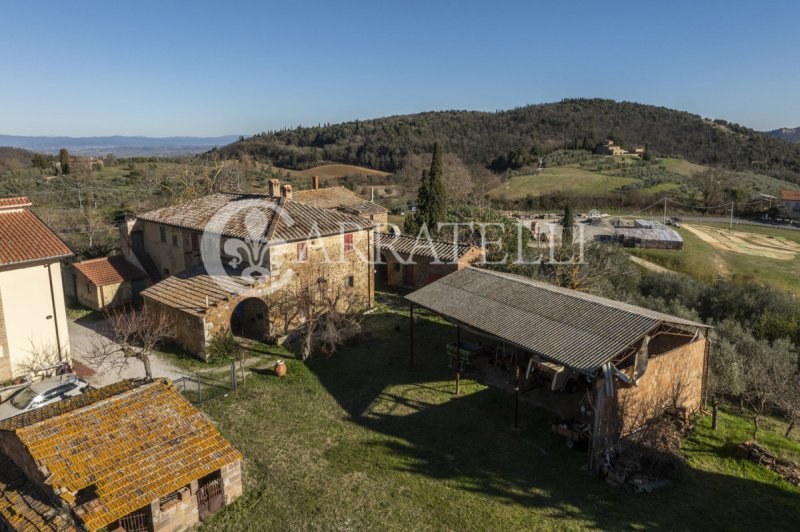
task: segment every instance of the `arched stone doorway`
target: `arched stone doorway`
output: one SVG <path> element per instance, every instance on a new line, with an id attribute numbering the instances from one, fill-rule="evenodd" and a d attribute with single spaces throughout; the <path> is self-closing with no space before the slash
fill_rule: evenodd
<path id="1" fill-rule="evenodd" d="M 269 330 L 269 326 L 268 309 L 266 303 L 261 299 L 253 297 L 245 299 L 238 303 L 231 314 L 230 325 L 231 331 L 235 335 L 257 340 L 263 340 L 267 338 Z"/>

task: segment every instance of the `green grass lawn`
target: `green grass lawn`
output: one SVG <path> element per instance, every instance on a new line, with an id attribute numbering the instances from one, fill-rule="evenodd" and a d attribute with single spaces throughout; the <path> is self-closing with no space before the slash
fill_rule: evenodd
<path id="1" fill-rule="evenodd" d="M 734 445 L 747 438 L 749 422 L 724 412 L 718 432 L 711 432 L 706 418 L 683 446 L 690 465 L 687 476 L 650 495 L 632 494 L 611 487 L 588 473 L 585 452 L 569 450 L 549 430 L 552 415 L 522 403 L 521 416 L 528 429 L 521 433 L 511 432 L 513 402 L 511 396 L 466 378 L 461 398 L 455 396 L 451 370 L 446 369 L 443 345 L 455 337 L 454 329 L 428 317 L 416 325 L 417 366 L 411 370 L 408 361 L 408 313 L 383 307 L 367 317 L 365 339 L 344 348 L 333 357 L 304 363 L 288 359 L 288 374 L 284 379 L 256 374 L 237 393 L 202 404 L 220 429 L 244 455 L 244 496 L 203 525 L 210 530 L 506 530 L 539 529 L 792 529 L 800 520 L 800 491 L 761 467 L 732 458 Z M 764 442 L 797 457 L 800 443 L 764 433 Z"/>
<path id="2" fill-rule="evenodd" d="M 509 182 L 489 192 L 488 196 L 492 198 L 511 200 L 557 192 L 584 194 L 596 194 L 610 192 L 624 185 L 635 182 L 635 179 L 615 176 L 610 176 L 597 172 L 587 170 L 573 166 L 545 168 L 540 174 L 517 176 L 511 178 Z"/>

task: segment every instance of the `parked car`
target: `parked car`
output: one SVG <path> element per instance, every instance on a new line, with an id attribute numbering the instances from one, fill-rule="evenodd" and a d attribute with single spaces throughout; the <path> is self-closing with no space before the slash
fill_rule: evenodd
<path id="1" fill-rule="evenodd" d="M 71 397 L 79 395 L 88 389 L 89 384 L 84 380 L 73 374 L 49 378 L 31 384 L 17 391 L 7 400 L 0 405 L 0 421 L 62 400 Z"/>

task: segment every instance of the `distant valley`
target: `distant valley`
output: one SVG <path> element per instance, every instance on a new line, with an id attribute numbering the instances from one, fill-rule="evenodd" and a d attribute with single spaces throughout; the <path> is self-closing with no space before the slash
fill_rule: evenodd
<path id="1" fill-rule="evenodd" d="M 159 137 L 125 136 L 67 137 L 0 135 L 0 146 L 19 148 L 47 154 L 56 154 L 62 148 L 68 149 L 71 153 L 90 156 L 102 156 L 110 153 L 120 157 L 147 156 L 174 156 L 201 153 L 216 147 L 223 146 L 238 140 L 238 135 L 232 135 L 213 137 Z"/>

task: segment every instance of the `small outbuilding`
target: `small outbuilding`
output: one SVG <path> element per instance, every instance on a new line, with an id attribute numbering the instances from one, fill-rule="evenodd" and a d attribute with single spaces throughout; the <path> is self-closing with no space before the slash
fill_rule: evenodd
<path id="1" fill-rule="evenodd" d="M 615 232 L 618 241 L 627 247 L 659 249 L 680 250 L 683 246 L 683 240 L 680 234 L 661 223 L 650 220 L 637 219 L 633 221 L 633 225 L 625 225 L 621 221 L 617 221 L 615 225 Z"/>
<path id="2" fill-rule="evenodd" d="M 114 530 L 168 532 L 189 529 L 242 494 L 241 471 L 242 456 L 219 432 L 204 414 L 191 405 L 167 379 L 152 381 L 126 380 L 19 415 L 0 422 L 0 530 Z"/>
<path id="3" fill-rule="evenodd" d="M 523 379 L 553 380 L 551 388 L 564 387 L 558 398 L 561 404 L 571 400 L 570 413 L 587 426 L 594 456 L 670 408 L 689 414 L 701 408 L 705 390 L 709 350 L 706 325 L 640 307 L 552 285 L 521 276 L 471 267 L 453 273 L 406 296 L 412 307 L 411 355 L 413 364 L 413 313 L 416 306 L 440 315 L 455 325 L 459 344 L 462 330 L 487 340 L 513 357 L 513 366 L 522 369 Z"/>
<path id="4" fill-rule="evenodd" d="M 93 259 L 80 262 L 74 264 L 75 274 L 75 296 L 80 304 L 96 310 L 101 310 L 140 300 L 139 293 L 147 287 L 147 274 L 127 261 L 123 256 L 112 256 Z"/>
<path id="5" fill-rule="evenodd" d="M 375 233 L 376 251 L 376 270 L 377 276 L 387 282 L 388 286 L 415 288 L 420 288 L 455 271 L 465 268 L 483 257 L 481 248 L 467 244 L 442 241 L 397 234 Z"/>

